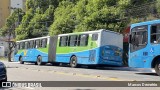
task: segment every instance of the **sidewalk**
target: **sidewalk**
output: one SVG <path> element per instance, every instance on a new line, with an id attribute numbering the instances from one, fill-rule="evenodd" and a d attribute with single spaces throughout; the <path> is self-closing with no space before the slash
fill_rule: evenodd
<path id="1" fill-rule="evenodd" d="M 129 71 L 133 71 L 144 72 L 151 73 L 155 73 L 155 70 L 150 68 L 138 68 L 124 67 L 105 67 L 105 68 L 109 69 L 107 68 L 117 70 Z"/>

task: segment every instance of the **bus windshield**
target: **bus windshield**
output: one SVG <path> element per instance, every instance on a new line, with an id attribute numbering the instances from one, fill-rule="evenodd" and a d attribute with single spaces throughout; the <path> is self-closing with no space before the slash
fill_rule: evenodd
<path id="1" fill-rule="evenodd" d="M 136 27 L 131 30 L 131 40 L 130 51 L 132 52 L 136 51 L 145 47 L 147 43 L 147 37 L 148 39 L 147 33 L 148 29 L 147 31 L 147 26 L 142 26 L 140 27 Z"/>

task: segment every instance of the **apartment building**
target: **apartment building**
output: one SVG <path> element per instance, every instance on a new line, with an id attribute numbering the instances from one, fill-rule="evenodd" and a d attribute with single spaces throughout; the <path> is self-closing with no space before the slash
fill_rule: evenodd
<path id="1" fill-rule="evenodd" d="M 20 8 L 25 11 L 25 4 L 26 0 L 0 0 L 0 28 L 1 28 L 5 25 L 6 19 L 14 10 L 16 8 Z"/>

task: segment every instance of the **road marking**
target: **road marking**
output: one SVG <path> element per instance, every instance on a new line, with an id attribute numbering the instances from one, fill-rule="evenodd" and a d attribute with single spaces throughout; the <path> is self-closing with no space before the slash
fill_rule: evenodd
<path id="1" fill-rule="evenodd" d="M 99 79 L 106 80 L 119 81 L 123 81 L 117 78 L 115 78 L 105 77 L 100 75 L 96 75 L 84 74 L 74 73 L 70 74 L 72 73 L 60 72 L 59 71 L 55 73 L 59 74 L 66 75 L 70 75 L 71 77 L 71 75 L 83 77 L 88 77 L 86 78 L 90 77 L 88 78 L 94 78 Z M 56 72 L 52 72 L 54 73 Z"/>
<path id="2" fill-rule="evenodd" d="M 111 80 L 115 81 L 119 81 L 119 79 L 117 78 L 108 78 Z"/>
<path id="3" fill-rule="evenodd" d="M 100 75 L 96 75 L 86 74 L 75 73 L 65 72 L 57 71 L 53 70 L 55 71 L 49 70 L 44 71 L 46 70 L 38 70 L 40 69 L 36 70 L 38 69 L 23 68 L 19 68 L 17 69 L 21 69 L 25 70 L 26 69 L 34 71 L 42 72 L 46 72 L 59 74 L 63 75 L 76 76 L 82 77 L 93 78 L 104 80 L 117 81 L 125 81 L 127 80 L 123 80 L 116 77 L 108 77 Z M 130 81 L 129 79 L 128 81 Z"/>

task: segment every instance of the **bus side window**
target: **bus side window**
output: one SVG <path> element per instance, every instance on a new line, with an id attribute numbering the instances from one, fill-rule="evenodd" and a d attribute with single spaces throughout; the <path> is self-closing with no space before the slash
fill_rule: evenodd
<path id="1" fill-rule="evenodd" d="M 151 27 L 151 43 L 160 43 L 160 25 L 155 25 Z"/>
<path id="2" fill-rule="evenodd" d="M 60 36 L 60 41 L 59 46 L 67 46 L 68 38 L 68 36 L 62 36 L 61 38 Z"/>
<path id="3" fill-rule="evenodd" d="M 69 37 L 69 46 L 76 46 L 77 44 L 77 37 L 79 36 L 75 35 L 73 35 Z"/>
<path id="4" fill-rule="evenodd" d="M 45 47 L 47 47 L 48 39 L 46 37 L 45 42 L 46 43 Z"/>
<path id="5" fill-rule="evenodd" d="M 31 46 L 29 41 L 28 40 L 27 48 L 30 49 L 31 47 L 29 46 Z"/>
<path id="6" fill-rule="evenodd" d="M 20 48 L 20 43 L 16 43 L 16 49 L 19 50 Z"/>
<path id="7" fill-rule="evenodd" d="M 36 48 L 36 39 L 34 42 L 34 48 Z"/>
<path id="8" fill-rule="evenodd" d="M 98 34 L 92 34 L 92 41 L 97 41 L 98 39 Z"/>
<path id="9" fill-rule="evenodd" d="M 21 42 L 21 49 L 24 49 L 25 47 L 25 42 Z"/>
<path id="10" fill-rule="evenodd" d="M 37 40 L 35 41 L 36 45 L 35 43 L 35 48 L 39 48 L 40 42 L 40 40 Z"/>
<path id="11" fill-rule="evenodd" d="M 80 42 L 79 46 L 87 46 L 88 44 L 88 34 L 87 34 L 80 35 L 80 36 L 79 40 L 80 38 Z"/>
<path id="12" fill-rule="evenodd" d="M 22 42 L 19 43 L 20 51 L 22 48 Z"/>
<path id="13" fill-rule="evenodd" d="M 46 43 L 46 38 L 44 39 L 42 39 L 42 48 L 46 48 L 47 42 Z"/>
<path id="14" fill-rule="evenodd" d="M 30 41 L 30 48 L 34 48 L 34 41 L 32 41 L 34 40 Z"/>
<path id="15" fill-rule="evenodd" d="M 28 49 L 29 47 L 29 42 L 27 40 L 25 43 L 25 49 Z"/>
<path id="16" fill-rule="evenodd" d="M 80 46 L 80 41 L 81 35 L 79 35 L 77 39 L 77 46 Z"/>
<path id="17" fill-rule="evenodd" d="M 41 48 L 42 47 L 42 43 L 44 42 L 42 42 L 43 40 L 44 39 L 40 39 L 39 42 L 39 47 Z"/>

